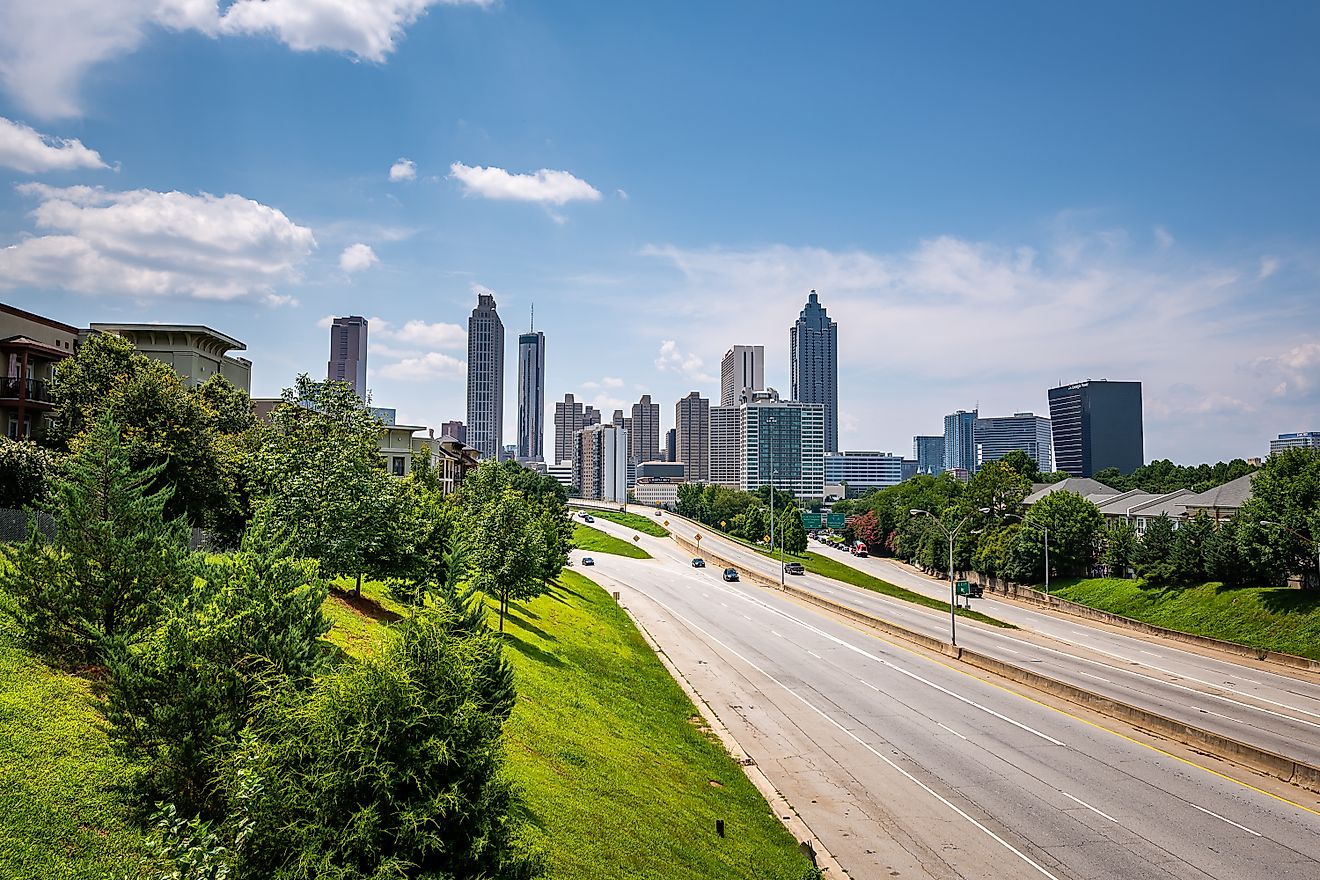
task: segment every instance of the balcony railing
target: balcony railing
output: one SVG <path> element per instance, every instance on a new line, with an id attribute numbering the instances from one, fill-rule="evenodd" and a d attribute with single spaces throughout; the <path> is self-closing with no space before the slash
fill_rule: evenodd
<path id="1" fill-rule="evenodd" d="M 38 402 L 51 402 L 51 398 L 46 380 L 33 378 L 25 379 L 14 377 L 0 378 L 0 400 L 16 400 L 22 397 L 29 401 Z"/>

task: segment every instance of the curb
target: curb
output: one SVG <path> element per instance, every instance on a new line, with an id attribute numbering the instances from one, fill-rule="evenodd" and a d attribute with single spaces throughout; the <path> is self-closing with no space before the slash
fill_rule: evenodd
<path id="1" fill-rule="evenodd" d="M 799 847 L 815 864 L 826 878 L 841 878 L 850 876 L 788 800 L 782 795 L 755 760 L 747 753 L 711 707 L 690 682 L 672 662 L 646 627 L 620 600 L 619 605 L 665 668 L 704 717 L 728 754 L 740 765 L 745 775 L 764 798 L 776 817 L 799 843 Z"/>

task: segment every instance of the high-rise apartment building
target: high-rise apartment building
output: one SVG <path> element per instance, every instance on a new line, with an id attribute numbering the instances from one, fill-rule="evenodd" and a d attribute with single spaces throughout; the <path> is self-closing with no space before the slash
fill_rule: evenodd
<path id="1" fill-rule="evenodd" d="M 440 432 L 441 436 L 448 436 L 462 443 L 466 443 L 467 439 L 467 433 L 466 428 L 463 422 L 458 420 L 451 420 L 443 423 Z"/>
<path id="2" fill-rule="evenodd" d="M 708 482 L 710 474 L 710 401 L 704 398 L 695 390 L 675 403 L 675 447 L 676 460 L 684 463 L 686 479 L 691 482 Z"/>
<path id="3" fill-rule="evenodd" d="M 739 462 L 741 442 L 739 428 L 740 406 L 709 407 L 708 472 L 706 482 L 737 488 L 741 485 Z M 689 476 L 689 482 L 700 482 Z"/>
<path id="4" fill-rule="evenodd" d="M 584 499 L 619 502 L 627 499 L 628 451 L 628 439 L 626 430 L 614 425 L 597 425 L 582 428 L 575 436 L 574 479 Z"/>
<path id="5" fill-rule="evenodd" d="M 360 316 L 334 317 L 330 330 L 329 359 L 327 369 L 327 380 L 349 383 L 359 398 L 365 400 L 367 395 L 366 374 L 368 345 L 368 320 Z"/>
<path id="6" fill-rule="evenodd" d="M 593 406 L 587 405 L 583 411 L 583 427 L 602 423 L 602 415 L 600 411 Z"/>
<path id="7" fill-rule="evenodd" d="M 904 480 L 904 459 L 900 456 L 885 452 L 867 451 L 848 451 L 844 452 L 825 453 L 824 460 L 825 485 L 846 484 L 846 496 L 854 499 L 873 490 L 897 485 Z"/>
<path id="8" fill-rule="evenodd" d="M 1270 456 L 1288 449 L 1297 448 L 1320 449 L 1320 432 L 1279 433 L 1278 438 L 1270 441 Z"/>
<path id="9" fill-rule="evenodd" d="M 1141 383 L 1103 380 L 1089 380 L 1048 390 L 1052 429 L 1052 449 L 1055 469 L 1077 477 L 1091 477 L 1104 468 L 1115 467 L 1122 473 L 1130 473 L 1143 464 L 1144 454 Z"/>
<path id="10" fill-rule="evenodd" d="M 554 420 L 555 434 L 554 463 L 558 464 L 572 460 L 576 441 L 574 436 L 587 425 L 583 403 L 576 401 L 573 394 L 567 393 L 562 401 L 556 402 Z M 595 423 L 600 423 L 598 417 Z"/>
<path id="11" fill-rule="evenodd" d="M 781 400 L 772 392 L 756 392 L 739 409 L 739 456 L 740 488 L 744 491 L 755 491 L 766 484 L 778 490 L 792 492 L 795 497 L 804 500 L 821 499 L 824 494 L 824 408 L 823 404 Z"/>
<path id="12" fill-rule="evenodd" d="M 658 403 L 653 403 L 650 394 L 645 394 L 631 407 L 630 432 L 630 457 L 634 464 L 646 461 L 654 461 L 660 459 L 660 407 Z"/>
<path id="13" fill-rule="evenodd" d="M 736 406 L 746 398 L 749 391 L 765 389 L 764 370 L 764 345 L 735 345 L 726 352 L 721 363 L 721 387 L 720 406 Z"/>
<path id="14" fill-rule="evenodd" d="M 944 424 L 944 470 L 964 470 L 969 474 L 975 473 L 977 468 L 977 459 L 975 437 L 977 414 L 975 410 L 969 412 L 960 410 L 945 417 Z"/>
<path id="15" fill-rule="evenodd" d="M 816 291 L 812 290 L 805 306 L 790 331 L 791 396 L 793 400 L 804 403 L 822 405 L 824 414 L 825 451 L 838 451 L 837 326 L 819 303 Z"/>
<path id="16" fill-rule="evenodd" d="M 544 460 L 544 430 L 543 423 L 545 407 L 544 393 L 545 339 L 543 332 L 530 331 L 519 335 L 518 360 L 518 431 L 517 456 L 521 459 Z"/>
<path id="17" fill-rule="evenodd" d="M 493 294 L 478 294 L 478 304 L 471 314 L 468 323 L 467 426 L 470 444 L 486 459 L 496 460 L 502 448 L 504 328 L 497 312 Z"/>
<path id="18" fill-rule="evenodd" d="M 1027 412 L 1005 417 L 977 418 L 975 426 L 975 440 L 978 452 L 978 467 L 1001 458 L 1010 451 L 1021 450 L 1036 461 L 1038 468 L 1044 473 L 1053 472 L 1052 441 L 1052 427 L 1049 419 Z"/>
<path id="19" fill-rule="evenodd" d="M 917 473 L 931 475 L 941 473 L 945 468 L 944 461 L 945 439 L 943 435 L 919 435 L 913 437 L 913 455 L 916 462 Z"/>
<path id="20" fill-rule="evenodd" d="M 676 428 L 670 428 L 665 433 L 665 438 L 662 459 L 667 462 L 676 462 L 680 460 L 677 457 L 677 435 Z"/>

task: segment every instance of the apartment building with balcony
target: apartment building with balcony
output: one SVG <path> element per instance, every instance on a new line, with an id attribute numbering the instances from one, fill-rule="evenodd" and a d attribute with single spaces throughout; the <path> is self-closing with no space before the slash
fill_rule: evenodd
<path id="1" fill-rule="evenodd" d="M 44 434 L 54 408 L 50 393 L 50 386 L 56 364 L 73 354 L 79 335 L 78 328 L 4 304 L 0 302 L 0 432 L 10 439 L 30 439 Z"/>

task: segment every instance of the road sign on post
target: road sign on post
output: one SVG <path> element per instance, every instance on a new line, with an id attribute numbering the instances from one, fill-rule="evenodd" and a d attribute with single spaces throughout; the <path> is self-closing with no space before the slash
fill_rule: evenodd
<path id="1" fill-rule="evenodd" d="M 968 580 L 958 580 L 955 585 L 956 589 L 956 594 L 959 596 L 970 596 L 970 588 Z"/>
<path id="2" fill-rule="evenodd" d="M 832 529 L 842 529 L 846 523 L 846 514 L 842 513 L 835 513 L 831 512 L 826 515 L 826 520 L 825 524 Z"/>
<path id="3" fill-rule="evenodd" d="M 807 512 L 800 512 L 800 517 L 804 528 L 809 529 L 818 529 L 822 527 L 823 523 L 823 515 L 819 513 Z"/>

